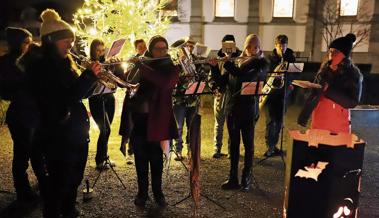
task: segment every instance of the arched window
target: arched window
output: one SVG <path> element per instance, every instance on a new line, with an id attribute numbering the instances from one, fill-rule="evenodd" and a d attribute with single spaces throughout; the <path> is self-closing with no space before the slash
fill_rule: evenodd
<path id="1" fill-rule="evenodd" d="M 234 17 L 235 9 L 235 0 L 216 0 L 215 3 L 215 16 L 218 17 Z"/>
<path id="2" fill-rule="evenodd" d="M 273 9 L 273 17 L 284 18 L 292 18 L 293 16 L 294 0 L 274 0 Z"/>
<path id="3" fill-rule="evenodd" d="M 340 16 L 356 16 L 358 12 L 358 10 L 359 0 L 340 0 Z"/>

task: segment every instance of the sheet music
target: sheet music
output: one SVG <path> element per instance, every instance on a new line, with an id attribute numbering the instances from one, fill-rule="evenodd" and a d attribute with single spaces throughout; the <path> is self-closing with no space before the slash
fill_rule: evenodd
<path id="1" fill-rule="evenodd" d="M 200 82 L 200 84 L 198 85 L 199 82 L 191 82 L 185 92 L 185 95 L 194 94 L 196 91 L 196 94 L 199 94 L 203 92 L 205 87 L 205 82 Z M 197 92 L 196 90 L 197 87 Z"/>
<path id="2" fill-rule="evenodd" d="M 106 56 L 106 59 L 108 59 L 115 56 L 119 54 L 125 43 L 126 39 L 122 39 L 124 38 L 116 40 L 112 43 L 112 45 L 108 52 Z"/>
<path id="3" fill-rule="evenodd" d="M 262 94 L 263 84 L 263 82 L 260 82 L 259 84 L 258 93 L 256 93 L 257 89 L 257 82 L 243 82 L 241 88 L 241 95 L 247 95 Z"/>

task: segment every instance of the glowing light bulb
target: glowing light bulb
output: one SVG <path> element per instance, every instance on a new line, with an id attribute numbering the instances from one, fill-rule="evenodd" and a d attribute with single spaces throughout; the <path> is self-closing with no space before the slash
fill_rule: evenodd
<path id="1" fill-rule="evenodd" d="M 96 28 L 93 28 L 93 27 L 89 29 L 89 34 L 94 36 L 95 34 L 96 36 L 97 32 Z"/>
<path id="2" fill-rule="evenodd" d="M 342 215 L 344 208 L 343 207 L 339 207 L 338 211 L 333 215 L 333 218 L 340 218 L 341 214 Z"/>
<path id="3" fill-rule="evenodd" d="M 346 205 L 343 209 L 343 212 L 345 216 L 346 216 L 350 215 L 351 211 Z"/>

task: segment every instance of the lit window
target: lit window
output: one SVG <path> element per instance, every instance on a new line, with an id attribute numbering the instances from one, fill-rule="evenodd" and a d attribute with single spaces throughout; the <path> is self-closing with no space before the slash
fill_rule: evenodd
<path id="1" fill-rule="evenodd" d="M 356 16 L 358 11 L 358 6 L 359 0 L 340 0 L 340 16 Z"/>
<path id="2" fill-rule="evenodd" d="M 235 1 L 233 0 L 216 0 L 215 3 L 216 3 L 215 12 L 215 16 L 218 17 L 234 17 L 234 5 Z"/>
<path id="3" fill-rule="evenodd" d="M 274 4 L 273 17 L 293 17 L 293 11 L 294 1 L 292 0 L 274 0 Z"/>

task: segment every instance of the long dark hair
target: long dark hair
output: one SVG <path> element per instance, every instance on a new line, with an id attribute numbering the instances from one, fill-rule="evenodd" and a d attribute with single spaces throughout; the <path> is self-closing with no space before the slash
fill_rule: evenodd
<path id="1" fill-rule="evenodd" d="M 105 43 L 100 39 L 95 39 L 91 42 L 90 49 L 90 58 L 92 61 L 96 61 L 97 60 L 96 55 L 96 50 L 99 45 L 103 45 L 103 47 Z"/>

